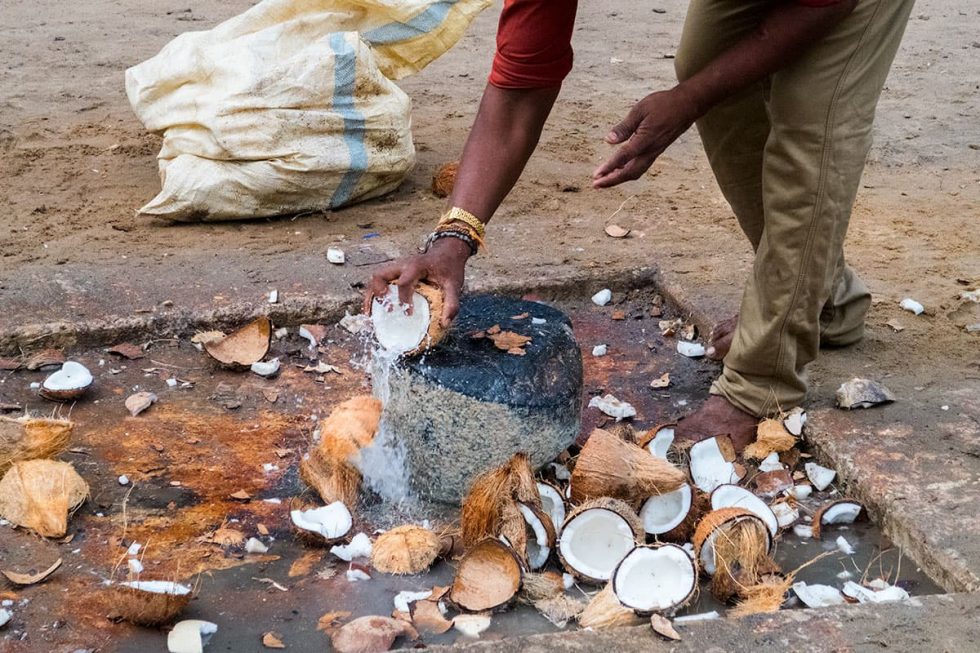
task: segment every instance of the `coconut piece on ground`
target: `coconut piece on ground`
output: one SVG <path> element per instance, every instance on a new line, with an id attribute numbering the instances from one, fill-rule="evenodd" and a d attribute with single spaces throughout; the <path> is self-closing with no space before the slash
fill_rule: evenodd
<path id="1" fill-rule="evenodd" d="M 755 487 L 754 491 L 758 496 L 768 498 L 773 498 L 793 488 L 794 486 L 792 475 L 786 469 L 781 469 L 773 471 L 765 472 L 756 475 L 753 479 L 753 483 Z"/>
<path id="2" fill-rule="evenodd" d="M 559 489 L 549 483 L 539 482 L 537 487 L 541 500 L 542 508 L 551 519 L 553 526 L 557 529 L 563 524 L 566 517 L 566 509 L 563 497 Z"/>
<path id="3" fill-rule="evenodd" d="M 210 356 L 224 366 L 235 368 L 244 368 L 262 360 L 268 351 L 270 344 L 272 326 L 270 320 L 266 316 L 261 316 L 242 328 L 220 339 L 204 343 L 204 349 Z"/>
<path id="4" fill-rule="evenodd" d="M 435 172 L 432 179 L 432 191 L 437 197 L 444 198 L 449 196 L 452 192 L 454 187 L 459 165 L 458 161 L 453 161 L 442 164 Z"/>
<path id="5" fill-rule="evenodd" d="M 563 525 L 558 548 L 560 559 L 567 570 L 581 580 L 592 583 L 603 583 L 611 579 L 613 571 L 625 555 L 641 542 L 644 534 L 642 522 L 629 505 L 616 499 L 605 498 L 587 502 L 572 512 Z"/>
<path id="6" fill-rule="evenodd" d="M 547 562 L 556 543 L 556 531 L 549 515 L 545 513 L 542 509 L 519 502 L 516 504 L 527 527 L 527 535 L 525 548 L 527 564 L 532 571 L 536 571 L 542 568 Z"/>
<path id="7" fill-rule="evenodd" d="M 169 653 L 203 653 L 203 649 L 213 634 L 217 632 L 218 626 L 212 622 L 191 619 L 178 622 L 167 636 L 167 645 Z"/>
<path id="8" fill-rule="evenodd" d="M 413 640 L 418 639 L 418 634 L 408 622 L 398 619 L 380 616 L 366 616 L 355 619 L 331 632 L 331 643 L 333 650 L 339 653 L 376 653 L 390 650 L 398 638 L 403 636 Z"/>
<path id="9" fill-rule="evenodd" d="M 807 414 L 801 407 L 795 407 L 783 419 L 783 425 L 789 433 L 797 437 L 801 436 L 803 428 L 807 421 Z"/>
<path id="10" fill-rule="evenodd" d="M 824 491 L 835 479 L 837 474 L 835 470 L 824 467 L 814 462 L 806 462 L 805 467 L 806 476 L 818 491 Z"/>
<path id="11" fill-rule="evenodd" d="M 446 632 L 453 627 L 453 621 L 446 618 L 439 608 L 437 601 L 425 599 L 423 600 L 416 600 L 408 604 L 409 610 L 413 625 L 418 630 L 435 634 L 441 634 Z"/>
<path id="12" fill-rule="evenodd" d="M 873 380 L 857 378 L 853 378 L 840 386 L 836 393 L 836 400 L 837 406 L 844 409 L 867 408 L 883 404 L 895 402 L 896 398 L 894 394 L 883 385 Z"/>
<path id="13" fill-rule="evenodd" d="M 724 602 L 733 596 L 738 585 L 754 584 L 762 571 L 771 568 L 768 554 L 772 547 L 773 539 L 763 520 L 753 513 L 742 508 L 727 507 L 713 511 L 704 517 L 695 532 L 694 543 L 700 569 L 712 578 L 711 593 Z"/>
<path id="14" fill-rule="evenodd" d="M 60 370 L 48 376 L 41 385 L 40 393 L 43 397 L 56 401 L 70 401 L 78 398 L 84 394 L 93 382 L 93 378 L 89 370 L 82 364 L 72 361 L 66 361 Z"/>
<path id="15" fill-rule="evenodd" d="M 423 601 L 433 596 L 433 590 L 426 590 L 417 592 L 407 591 L 400 591 L 393 599 L 394 606 L 396 611 L 404 613 L 411 613 L 411 604 L 416 602 Z"/>
<path id="16" fill-rule="evenodd" d="M 856 552 L 854 548 L 843 536 L 839 536 L 836 540 L 837 547 L 840 552 L 846 555 L 852 555 Z"/>
<path id="17" fill-rule="evenodd" d="M 403 525 L 387 531 L 378 536 L 373 546 L 371 557 L 372 566 L 383 573 L 398 574 L 419 574 L 429 569 L 440 553 L 442 547 L 440 538 L 429 529 L 413 525 Z"/>
<path id="18" fill-rule="evenodd" d="M 618 421 L 632 417 L 637 414 L 635 408 L 632 404 L 618 399 L 609 393 L 601 397 L 596 396 L 591 399 L 588 405 L 589 408 L 597 408 L 603 413 L 614 418 Z"/>
<path id="19" fill-rule="evenodd" d="M 463 545 L 468 547 L 488 537 L 496 537 L 502 533 L 506 523 L 511 530 L 509 539 L 519 553 L 523 556 L 523 541 L 515 542 L 514 539 L 523 540 L 523 520 L 514 502 L 518 501 L 540 508 L 541 500 L 528 454 L 519 452 L 502 465 L 485 472 L 474 479 L 467 494 L 462 503 L 460 515 Z"/>
<path id="20" fill-rule="evenodd" d="M 792 585 L 793 591 L 804 605 L 810 608 L 815 608 L 826 607 L 845 604 L 846 600 L 841 591 L 834 587 L 821 584 L 810 584 L 803 582 L 797 582 Z"/>
<path id="21" fill-rule="evenodd" d="M 3 628 L 12 618 L 12 613 L 5 608 L 0 608 L 0 628 Z"/>
<path id="22" fill-rule="evenodd" d="M 763 459 L 758 466 L 759 471 L 763 473 L 780 471 L 784 470 L 783 464 L 779 461 L 779 456 L 777 452 L 772 452 Z"/>
<path id="23" fill-rule="evenodd" d="M 674 641 L 680 641 L 681 637 L 668 619 L 662 615 L 654 613 L 650 617 L 650 621 L 652 630 L 666 639 Z"/>
<path id="24" fill-rule="evenodd" d="M 326 258 L 331 264 L 340 265 L 344 264 L 346 260 L 345 252 L 341 249 L 337 247 L 328 247 L 326 254 Z"/>
<path id="25" fill-rule="evenodd" d="M 813 488 L 810 484 L 799 484 L 801 485 L 796 485 L 788 491 L 789 495 L 798 501 L 802 501 L 809 497 L 812 494 Z"/>
<path id="26" fill-rule="evenodd" d="M 612 583 L 608 583 L 604 588 L 593 597 L 579 616 L 578 621 L 581 628 L 602 629 L 642 624 L 642 620 L 633 610 L 622 605 L 613 590 Z"/>
<path id="27" fill-rule="evenodd" d="M 658 427 L 652 431 L 652 436 L 647 443 L 640 442 L 639 444 L 644 447 L 655 457 L 666 460 L 670 448 L 674 441 L 675 435 L 675 430 L 674 425 Z"/>
<path id="28" fill-rule="evenodd" d="M 411 313 L 400 303 L 397 286 L 391 285 L 386 296 L 380 299 L 375 297 L 372 304 L 371 317 L 375 337 L 382 348 L 393 354 L 410 356 L 421 352 L 439 343 L 444 337 L 447 331 L 441 322 L 443 302 L 442 290 L 421 281 L 413 292 Z"/>
<path id="29" fill-rule="evenodd" d="M 794 524 L 799 520 L 800 516 L 799 510 L 788 501 L 778 501 L 773 503 L 769 506 L 776 518 L 779 526 L 782 529 L 788 528 Z"/>
<path id="30" fill-rule="evenodd" d="M 734 463 L 736 457 L 731 440 L 728 436 L 717 436 L 696 442 L 691 447 L 689 451 L 690 461 L 690 472 L 696 486 L 704 492 L 711 492 L 721 484 L 737 483 L 743 477 Z"/>
<path id="31" fill-rule="evenodd" d="M 482 541 L 468 551 L 459 562 L 449 595 L 450 600 L 462 609 L 471 612 L 478 612 L 497 609 L 507 605 L 513 600 L 521 586 L 523 572 L 517 555 L 512 548 L 497 539 L 490 538 Z"/>
<path id="32" fill-rule="evenodd" d="M 23 417 L 14 419 L 0 416 L 0 475 L 4 474 L 12 464 L 18 461 L 52 457 L 66 449 L 70 441 L 73 425 L 69 420 Z"/>
<path id="33" fill-rule="evenodd" d="M 909 595 L 907 591 L 899 587 L 890 585 L 886 585 L 885 589 L 877 590 L 863 586 L 853 581 L 846 581 L 841 592 L 846 596 L 856 600 L 860 603 L 878 603 L 898 601 L 908 599 Z"/>
<path id="34" fill-rule="evenodd" d="M 185 608 L 192 598 L 192 587 L 171 581 L 149 580 L 140 580 L 115 583 L 109 587 L 113 596 L 113 607 L 124 619 L 132 623 L 145 626 L 159 626 L 172 620 Z"/>
<path id="35" fill-rule="evenodd" d="M 774 452 L 778 453 L 792 449 L 797 444 L 797 439 L 788 432 L 781 421 L 773 419 L 765 419 L 758 425 L 756 440 L 745 448 L 744 453 L 746 459 L 763 459 Z"/>
<path id="36" fill-rule="evenodd" d="M 769 529 L 771 535 L 775 536 L 779 529 L 778 520 L 769 506 L 750 491 L 737 485 L 724 484 L 717 487 L 711 494 L 711 506 L 713 510 L 729 507 L 741 508 L 750 511 L 761 519 Z"/>
<path id="37" fill-rule="evenodd" d="M 453 620 L 453 626 L 459 633 L 465 637 L 473 639 L 478 638 L 491 624 L 491 616 L 488 614 L 462 614 L 456 616 Z"/>
<path id="38" fill-rule="evenodd" d="M 586 607 L 586 603 L 580 600 L 569 597 L 565 595 L 559 595 L 552 598 L 536 601 L 533 605 L 546 619 L 558 628 L 565 628 L 569 621 L 578 618 Z"/>
<path id="39" fill-rule="evenodd" d="M 521 598 L 528 602 L 533 603 L 563 594 L 565 590 L 563 574 L 553 571 L 547 571 L 538 573 L 531 572 L 525 575 L 523 585 L 521 591 Z"/>
<path id="40" fill-rule="evenodd" d="M 922 314 L 925 310 L 923 305 L 919 302 L 911 298 L 904 298 L 900 303 L 900 307 L 905 310 L 911 312 L 916 315 Z"/>
<path id="41" fill-rule="evenodd" d="M 44 459 L 15 462 L 7 471 L 0 482 L 0 516 L 15 525 L 29 529 L 45 537 L 63 537 L 66 532 L 69 513 L 83 503 L 89 494 L 89 486 L 69 463 Z"/>
<path id="42" fill-rule="evenodd" d="M 655 536 L 662 535 L 676 528 L 686 519 L 692 508 L 693 494 L 691 486 L 686 483 L 679 488 L 671 492 L 653 495 L 644 503 L 639 515 L 643 522 L 646 533 Z"/>
<path id="43" fill-rule="evenodd" d="M 245 553 L 252 554 L 266 554 L 270 548 L 260 540 L 254 537 L 250 537 L 246 542 L 244 548 Z"/>
<path id="44" fill-rule="evenodd" d="M 862 503 L 849 499 L 842 499 L 823 504 L 813 515 L 812 528 L 813 537 L 817 538 L 821 537 L 821 526 L 835 524 L 852 524 L 862 515 L 866 516 Z"/>
<path id="45" fill-rule="evenodd" d="M 595 304 L 599 306 L 605 306 L 610 302 L 612 298 L 612 294 L 611 290 L 607 289 L 603 289 L 598 292 L 591 297 L 591 301 Z"/>
<path id="46" fill-rule="evenodd" d="M 682 340 L 678 340 L 676 346 L 677 352 L 686 357 L 693 358 L 697 358 L 705 356 L 706 350 L 702 343 L 692 342 Z"/>
<path id="47" fill-rule="evenodd" d="M 280 370 L 281 364 L 278 357 L 267 361 L 259 361 L 251 364 L 250 369 L 254 374 L 264 377 L 274 377 Z"/>
<path id="48" fill-rule="evenodd" d="M 644 500 L 655 494 L 670 492 L 685 484 L 686 477 L 683 472 L 664 460 L 652 456 L 640 447 L 626 442 L 601 429 L 595 429 L 579 454 L 571 479 L 571 494 L 573 502 L 580 502 L 591 498 L 606 497 L 621 499 L 634 504 Z"/>
<path id="49" fill-rule="evenodd" d="M 30 356 L 25 362 L 24 367 L 29 371 L 43 370 L 62 365 L 66 360 L 63 351 L 48 348 L 36 353 Z"/>
<path id="50" fill-rule="evenodd" d="M 125 406 L 132 416 L 135 417 L 147 409 L 157 401 L 157 396 L 151 392 L 138 392 L 129 396 L 125 401 Z"/>
<path id="51" fill-rule="evenodd" d="M 334 542 L 345 537 L 350 531 L 353 525 L 352 514 L 343 502 L 337 501 L 326 506 L 307 509 L 295 509 L 290 511 L 290 517 L 293 525 L 301 531 L 319 536 L 324 544 Z"/>
<path id="52" fill-rule="evenodd" d="M 343 560 L 349 562 L 356 558 L 370 558 L 372 553 L 372 543 L 369 537 L 364 533 L 359 533 L 354 536 L 349 544 L 345 545 L 336 545 L 330 548 L 330 553 Z"/>
<path id="53" fill-rule="evenodd" d="M 622 605 L 642 615 L 673 610 L 686 604 L 693 596 L 697 586 L 698 571 L 694 561 L 682 548 L 672 544 L 652 546 L 638 546 L 626 555 L 616 568 L 612 580 L 613 590 Z"/>
<path id="54" fill-rule="evenodd" d="M 62 564 L 63 560 L 59 558 L 46 569 L 36 573 L 21 573 L 8 570 L 0 570 L 0 572 L 9 581 L 15 585 L 22 586 L 29 586 L 40 582 L 44 580 L 57 570 Z"/>

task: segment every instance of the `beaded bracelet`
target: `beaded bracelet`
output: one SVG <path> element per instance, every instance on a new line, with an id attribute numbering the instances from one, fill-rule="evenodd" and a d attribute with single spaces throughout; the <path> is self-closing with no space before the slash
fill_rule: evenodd
<path id="1" fill-rule="evenodd" d="M 430 234 L 426 241 L 423 249 L 423 253 L 428 251 L 431 246 L 438 240 L 445 238 L 455 238 L 462 241 L 469 247 L 471 256 L 476 254 L 479 248 L 478 244 L 472 236 L 464 231 L 451 229 L 443 229 Z"/>

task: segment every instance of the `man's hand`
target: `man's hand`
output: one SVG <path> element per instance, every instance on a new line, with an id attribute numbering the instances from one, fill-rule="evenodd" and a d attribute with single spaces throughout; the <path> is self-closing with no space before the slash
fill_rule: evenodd
<path id="1" fill-rule="evenodd" d="M 598 188 L 612 187 L 626 181 L 637 179 L 645 173 L 660 154 L 693 124 L 699 116 L 696 104 L 680 86 L 670 90 L 652 93 L 636 103 L 624 120 L 612 128 L 605 140 L 611 144 L 624 143 L 613 156 L 593 173 L 593 187 Z"/>
<path id="2" fill-rule="evenodd" d="M 458 312 L 460 294 L 464 279 L 465 264 L 470 255 L 469 245 L 457 239 L 447 237 L 435 241 L 426 253 L 399 259 L 380 268 L 374 273 L 364 294 L 363 309 L 366 314 L 370 314 L 372 302 L 375 297 L 383 297 L 388 293 L 388 284 L 393 282 L 398 286 L 399 301 L 411 311 L 413 292 L 418 281 L 424 279 L 439 287 L 444 295 L 444 307 L 440 322 L 447 328 Z"/>

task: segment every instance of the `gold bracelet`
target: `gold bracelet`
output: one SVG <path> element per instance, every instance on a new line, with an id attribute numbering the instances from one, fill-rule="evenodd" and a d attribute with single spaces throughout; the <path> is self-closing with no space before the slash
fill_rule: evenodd
<path id="1" fill-rule="evenodd" d="M 438 224 L 443 225 L 453 222 L 461 222 L 468 225 L 473 228 L 481 241 L 485 236 L 485 226 L 477 217 L 463 209 L 458 207 L 453 207 L 442 216 Z"/>

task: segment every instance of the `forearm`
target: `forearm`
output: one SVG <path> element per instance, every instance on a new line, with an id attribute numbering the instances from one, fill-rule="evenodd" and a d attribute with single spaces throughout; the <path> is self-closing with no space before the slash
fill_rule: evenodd
<path id="1" fill-rule="evenodd" d="M 464 147 L 453 191 L 449 199 L 449 205 L 464 209 L 484 222 L 488 221 L 517 181 L 536 146 L 543 127 L 561 87 L 513 90 L 487 85 L 474 124 Z"/>
<path id="2" fill-rule="evenodd" d="M 831 29 L 853 11 L 858 0 L 845 0 L 839 3 L 823 7 L 808 7 L 789 2 L 776 6 L 750 35 L 722 54 L 697 73 L 677 85 L 676 90 L 686 95 L 695 106 L 698 115 L 703 115 L 714 105 L 742 89 L 766 77 L 800 55 L 811 45 L 827 34 Z"/>

